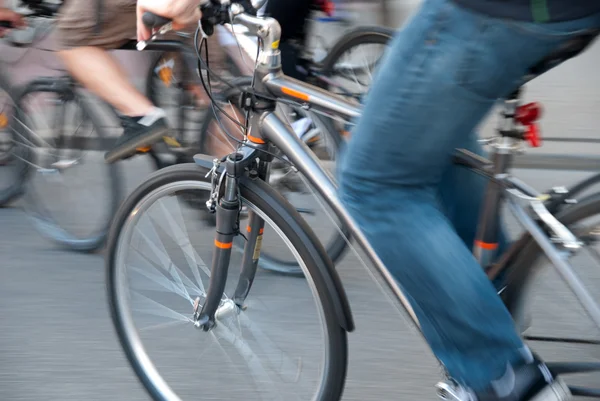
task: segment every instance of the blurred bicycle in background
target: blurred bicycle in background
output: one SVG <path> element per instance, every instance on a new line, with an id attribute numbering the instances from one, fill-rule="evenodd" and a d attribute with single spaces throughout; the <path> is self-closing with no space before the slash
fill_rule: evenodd
<path id="1" fill-rule="evenodd" d="M 14 91 L 15 112 L 3 114 L 10 144 L 5 153 L 3 167 L 0 172 L 7 182 L 0 190 L 0 205 L 6 205 L 20 196 L 26 183 L 27 191 L 22 203 L 39 233 L 70 250 L 94 251 L 103 245 L 109 224 L 123 196 L 124 187 L 119 165 L 104 164 L 101 153 L 109 148 L 114 140 L 96 101 L 83 91 L 69 75 L 59 70 L 55 76 L 37 78 Z M 166 110 L 175 135 L 173 140 L 139 151 L 150 156 L 155 169 L 191 161 L 194 154 L 203 153 L 218 156 L 228 154 L 239 139 L 226 134 L 214 114 L 223 112 L 243 118 L 239 87 L 250 83 L 258 46 L 252 37 L 239 26 L 226 25 L 217 32 L 226 62 L 218 68 L 211 82 L 204 66 L 199 66 L 191 32 L 173 32 L 151 43 L 146 50 L 155 52 L 156 56 L 147 73 L 147 92 L 152 102 Z M 298 68 L 306 71 L 306 80 L 358 102 L 369 87 L 375 67 L 394 32 L 372 26 L 347 30 L 332 46 L 324 49 L 328 55 L 317 61 L 318 50 L 304 49 Z M 335 120 L 331 116 L 319 114 L 295 105 L 279 104 L 278 111 L 319 158 L 333 168 L 348 122 Z M 322 212 L 297 173 L 284 163 L 274 163 L 270 182 L 289 199 L 309 219 L 322 220 Z M 37 46 L 53 32 L 54 17 L 61 4 L 34 0 L 24 0 L 31 32 L 29 40 L 21 40 L 17 45 L 52 55 L 53 50 Z M 267 247 L 260 267 L 285 273 L 298 274 L 300 270 L 296 262 L 271 257 Z M 332 226 L 330 231 L 319 233 L 334 261 L 342 255 L 344 240 Z M 327 15 L 326 10 L 313 10 L 317 23 L 348 25 L 348 21 Z M 215 102 L 209 107 L 203 102 L 204 84 L 211 86 Z M 236 85 L 224 85 L 214 78 L 222 75 L 226 77 L 239 77 Z M 123 46 L 120 50 L 137 50 L 133 41 Z M 205 199 L 190 200 L 202 208 Z M 240 125 L 235 120 L 225 124 Z"/>

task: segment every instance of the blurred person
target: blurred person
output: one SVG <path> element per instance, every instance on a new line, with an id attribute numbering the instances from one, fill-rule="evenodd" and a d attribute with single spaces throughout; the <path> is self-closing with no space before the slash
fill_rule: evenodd
<path id="1" fill-rule="evenodd" d="M 282 69 L 285 75 L 301 80 L 307 78 L 296 68 L 300 60 L 299 56 L 305 46 L 307 37 L 307 22 L 311 9 L 316 5 L 316 0 L 268 0 L 264 12 L 265 16 L 271 17 L 277 20 L 281 27 L 281 36 L 279 48 L 281 52 L 281 57 Z"/>
<path id="2" fill-rule="evenodd" d="M 140 35 L 136 27 L 136 0 L 67 0 L 61 8 L 58 18 L 58 34 L 61 47 L 59 54 L 70 74 L 87 89 L 111 105 L 121 114 L 119 117 L 124 130 L 112 149 L 105 154 L 105 161 L 111 163 L 135 154 L 137 148 L 148 146 L 169 135 L 169 129 L 164 111 L 157 107 L 130 82 L 125 71 L 108 51 L 117 48 Z M 175 25 L 173 29 L 182 29 L 197 23 L 199 12 L 196 7 L 185 6 L 186 2 L 181 2 L 182 6 L 175 4 L 170 8 L 172 12 L 187 16 Z M 194 91 L 200 105 L 208 106 L 209 102 L 205 93 L 198 87 L 189 89 Z M 209 41 L 213 50 L 219 47 L 213 44 L 214 39 Z M 165 1 L 157 0 L 153 2 L 160 6 Z"/>
<path id="3" fill-rule="evenodd" d="M 451 160 L 454 148 L 463 147 L 480 152 L 474 130 L 499 98 L 507 96 L 518 87 L 527 70 L 574 36 L 589 28 L 600 28 L 600 3 L 587 0 L 424 0 L 418 11 L 396 37 L 371 89 L 347 150 L 340 170 L 340 196 L 385 264 L 405 291 L 419 319 L 424 336 L 435 355 L 458 385 L 457 392 L 460 401 L 564 401 L 571 396 L 555 392 L 555 381 L 545 365 L 525 346 L 497 292 L 471 253 L 485 181 L 471 172 L 453 167 Z M 164 0 L 159 7 L 151 0 L 138 0 L 138 10 L 146 10 L 178 20 L 189 16 L 170 11 L 169 4 L 186 3 L 195 8 L 199 0 Z M 141 39 L 148 37 L 150 32 L 137 21 Z"/>

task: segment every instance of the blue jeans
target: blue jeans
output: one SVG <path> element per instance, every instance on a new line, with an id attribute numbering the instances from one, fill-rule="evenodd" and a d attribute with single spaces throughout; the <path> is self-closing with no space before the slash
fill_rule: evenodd
<path id="1" fill-rule="evenodd" d="M 420 10 L 395 38 L 365 101 L 364 113 L 354 130 L 340 166 L 340 196 L 383 261 L 406 293 L 420 321 L 424 335 L 434 353 L 452 377 L 476 391 L 484 390 L 493 381 L 503 376 L 509 365 L 515 366 L 524 363 L 522 339 L 516 331 L 511 317 L 471 252 L 485 181 L 473 173 L 452 166 L 451 155 L 457 146 L 477 149 L 475 129 L 499 98 L 505 97 L 516 88 L 527 70 L 568 39 L 585 28 L 600 26 L 600 15 L 576 21 L 540 25 L 491 18 L 462 9 L 448 0 L 425 0 Z"/>

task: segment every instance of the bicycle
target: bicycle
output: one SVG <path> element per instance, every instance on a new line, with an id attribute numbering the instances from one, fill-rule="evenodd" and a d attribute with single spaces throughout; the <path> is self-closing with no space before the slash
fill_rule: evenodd
<path id="1" fill-rule="evenodd" d="M 131 194 L 117 213 L 110 231 L 106 261 L 107 289 L 112 321 L 128 361 L 149 394 L 156 400 L 174 400 L 201 395 L 227 400 L 244 390 L 244 399 L 300 399 L 335 400 L 341 398 L 347 367 L 347 333 L 354 329 L 354 321 L 342 283 L 322 244 L 300 214 L 267 183 L 271 160 L 284 155 L 315 188 L 345 227 L 418 328 L 420 324 L 402 291 L 337 197 L 335 181 L 288 126 L 274 113 L 276 101 L 298 101 L 306 108 L 316 108 L 352 119 L 361 109 L 343 98 L 281 75 L 278 47 L 279 26 L 275 20 L 251 17 L 237 2 L 226 6 L 215 1 L 203 6 L 203 24 L 219 24 L 231 20 L 244 25 L 263 40 L 253 88 L 245 91 L 250 128 L 237 151 L 221 159 L 196 154 L 194 163 L 178 165 L 154 173 Z M 519 105 L 520 89 L 506 100 L 498 135 L 486 141 L 493 151 L 490 160 L 458 148 L 454 162 L 484 176 L 489 180 L 474 253 L 492 281 L 504 273 L 507 277 L 499 293 L 520 328 L 525 290 L 540 256 L 547 256 L 595 323 L 600 329 L 600 310 L 565 259 L 600 239 L 597 222 L 588 227 L 579 223 L 600 213 L 600 193 L 592 194 L 575 203 L 573 198 L 600 181 L 600 174 L 575 185 L 571 190 L 557 189 L 541 194 L 507 173 L 509 162 L 528 140 L 532 146 L 540 146 L 537 125 L 540 110 L 535 104 Z M 276 234 L 299 263 L 306 281 L 278 281 L 276 285 L 261 282 L 257 267 L 264 238 Z M 495 240 L 499 201 L 504 200 L 527 231 L 495 263 L 488 265 L 491 246 Z M 584 50 L 599 33 L 586 33 L 532 68 L 524 83 Z M 216 215 L 216 231 L 211 235 L 176 196 L 204 191 L 209 194 L 208 209 Z M 181 369 L 182 358 L 177 358 L 178 373 L 171 377 L 161 371 L 170 364 L 162 357 L 168 347 L 171 356 L 176 350 L 193 359 L 189 380 L 192 384 L 173 389 L 168 382 L 187 373 Z M 599 363 L 548 363 L 549 369 L 556 375 L 600 371 Z M 437 384 L 438 396 L 449 401 L 458 401 L 451 381 Z M 542 341 L 599 344 L 597 340 L 523 336 L 530 341 Z M 570 386 L 572 395 L 600 397 L 600 390 Z M 161 335 L 154 343 L 146 339 L 152 330 L 163 330 L 178 329 L 175 335 Z M 169 23 L 164 18 L 148 15 L 143 18 L 147 26 L 159 27 Z M 233 240 L 242 235 L 246 241 L 243 256 L 232 252 Z M 237 387 L 223 386 L 218 380 L 230 373 Z M 306 305 L 316 306 L 317 317 L 303 314 Z M 300 381 L 300 387 L 285 397 L 282 392 Z M 157 345 L 161 352 L 152 358 L 149 353 L 150 345 Z M 207 365 L 200 376 L 195 369 L 199 362 Z M 201 340 L 211 341 L 212 347 L 198 348 Z M 248 206 L 248 215 L 240 216 L 241 205 Z M 232 362 L 232 368 L 222 368 L 217 362 Z M 197 245 L 208 235 L 209 245 Z M 134 319 L 133 312 L 140 311 L 142 318 Z M 211 261 L 210 269 L 204 261 L 203 254 Z M 518 204 L 517 199 L 527 202 L 527 208 Z M 260 339 L 265 343 L 250 349 Z M 318 361 L 308 361 L 309 354 Z M 270 326 L 279 329 L 271 334 Z"/>
<path id="2" fill-rule="evenodd" d="M 121 199 L 122 185 L 118 167 L 114 165 L 102 165 L 100 174 L 95 172 L 82 175 L 81 187 L 89 188 L 87 178 L 91 174 L 98 179 L 98 183 L 92 187 L 95 192 L 89 202 L 103 199 L 102 206 L 94 209 L 95 216 L 86 216 L 87 224 L 83 227 L 74 212 L 79 201 L 75 200 L 71 206 L 61 198 L 58 204 L 52 200 L 59 198 L 46 195 L 52 191 L 67 192 L 59 187 L 61 183 L 70 187 L 78 182 L 78 172 L 86 168 L 84 162 L 93 158 L 91 151 L 108 150 L 111 141 L 99 115 L 81 93 L 77 84 L 68 76 L 35 79 L 17 93 L 18 112 L 13 122 L 13 131 L 18 132 L 21 146 L 36 150 L 29 153 L 36 158 L 24 160 L 26 173 L 20 178 L 30 180 L 30 189 L 27 205 L 29 213 L 38 231 L 51 240 L 72 250 L 91 251 L 98 249 L 104 243 L 109 222 Z M 160 52 L 157 63 L 169 55 L 179 55 L 179 59 L 188 61 L 180 64 L 180 77 L 172 71 L 156 70 L 156 62 L 149 72 L 149 78 L 158 75 L 163 85 L 165 77 L 169 77 L 177 99 L 181 117 L 189 111 L 197 114 L 193 104 L 194 98 L 187 89 L 194 84 L 199 86 L 198 79 L 192 80 L 190 72 L 194 67 L 190 60 L 195 58 L 194 49 L 179 40 L 167 39 L 153 42 L 147 50 Z M 190 133 L 178 128 L 185 126 L 175 122 L 175 140 L 146 150 L 156 169 L 178 163 L 191 161 L 196 152 L 208 152 L 206 142 L 215 120 L 203 113 L 200 127 L 195 120 Z M 330 121 L 315 114 L 310 114 L 313 128 L 306 132 L 317 131 L 324 135 L 312 135 L 310 139 L 321 139 L 322 145 L 328 158 L 334 158 L 341 139 L 335 133 Z M 38 108 L 51 110 L 45 104 L 50 102 L 55 112 L 48 127 L 49 133 L 40 134 L 34 127 L 40 123 L 27 114 L 29 110 L 35 109 L 40 101 L 45 105 Z M 33 11 L 33 15 L 48 19 L 53 17 L 60 4 L 29 0 L 25 2 Z M 297 274 L 299 270 L 296 266 L 273 260 L 271 264 L 264 262 L 263 267 L 284 273 Z M 332 257 L 336 258 L 335 251 L 341 255 L 340 240 L 332 237 Z M 122 46 L 119 50 L 134 50 L 136 45 L 133 41 Z M 189 35 L 184 32 L 175 32 L 175 38 L 189 40 Z M 150 79 L 149 88 L 155 88 L 156 79 Z M 150 90 L 151 97 L 156 97 L 157 90 Z M 306 115 L 304 111 L 297 109 L 291 111 Z M 22 182 L 14 182 L 14 186 L 21 186 Z M 68 192 L 77 195 L 78 190 Z M 358 43 L 355 36 L 352 43 Z M 383 40 L 379 36 L 377 44 Z M 344 53 L 337 53 L 338 58 Z"/>
<path id="3" fill-rule="evenodd" d="M 72 250 L 94 251 L 104 244 L 109 223 L 122 198 L 123 186 L 117 165 L 104 165 L 93 152 L 109 149 L 112 141 L 100 116 L 69 75 L 57 77 L 43 77 L 33 80 L 16 92 L 15 101 L 18 106 L 11 127 L 17 135 L 14 148 L 28 148 L 28 158 L 22 157 L 23 173 L 12 182 L 15 190 L 23 186 L 23 181 L 29 181 L 28 199 L 25 204 L 36 229 L 47 238 Z M 158 76 L 162 84 L 168 83 L 177 91 L 179 117 L 187 119 L 188 110 L 196 114 L 194 99 L 189 89 L 191 85 L 199 86 L 198 78 L 192 79 L 192 69 L 197 69 L 195 50 L 183 41 L 191 39 L 185 32 L 176 32 L 175 37 L 180 40 L 166 39 L 154 41 L 146 50 L 160 52 L 148 74 L 150 98 L 158 98 L 154 77 Z M 215 121 L 204 113 L 189 130 L 183 129 L 187 121 L 174 122 L 175 138 L 143 151 L 150 156 L 156 169 L 179 163 L 193 161 L 192 155 L 198 152 L 209 153 L 206 142 Z M 323 154 L 333 161 L 341 140 L 330 121 L 310 113 L 311 128 L 304 131 L 313 133 L 307 140 L 311 139 L 313 148 L 323 148 Z M 36 0 L 23 1 L 33 12 L 30 18 L 39 17 L 45 19 L 52 19 L 60 5 Z M 285 273 L 298 274 L 299 268 L 274 259 L 269 263 L 262 264 L 265 268 Z M 172 71 L 157 68 L 170 54 L 185 62 L 180 63 L 179 76 Z M 93 209 L 93 216 L 87 209 L 85 219 L 80 219 L 76 212 L 79 205 L 99 201 L 103 204 Z M 340 239 L 332 238 L 332 256 L 336 260 L 341 254 Z M 131 41 L 117 50 L 135 51 L 136 42 Z M 294 113 L 305 116 L 307 112 L 297 108 Z M 65 193 L 71 194 L 77 199 L 65 200 Z M 78 199 L 79 195 L 90 195 L 86 201 Z M 224 100 L 231 102 L 233 97 L 230 93 Z M 88 177 L 94 177 L 97 181 L 91 185 Z M 338 53 L 333 55 L 340 58 L 344 53 Z M 347 43 L 343 37 L 339 43 Z M 383 40 L 379 35 L 377 44 Z M 353 35 L 353 43 L 358 43 Z M 100 165 L 100 171 L 94 170 Z"/>

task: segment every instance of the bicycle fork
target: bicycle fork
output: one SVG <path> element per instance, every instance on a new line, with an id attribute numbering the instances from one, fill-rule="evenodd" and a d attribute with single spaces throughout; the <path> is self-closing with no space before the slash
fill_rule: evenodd
<path id="1" fill-rule="evenodd" d="M 242 259 L 242 267 L 240 276 L 232 299 L 223 301 L 223 296 L 228 277 L 228 270 L 230 262 L 234 237 L 240 234 L 240 224 L 241 200 L 239 194 L 238 180 L 244 168 L 243 163 L 244 156 L 238 152 L 228 156 L 226 163 L 226 171 L 223 185 L 224 189 L 224 194 L 215 206 L 216 220 L 216 233 L 214 243 L 214 251 L 211 268 L 211 274 L 204 304 L 200 309 L 199 300 L 195 304 L 194 322 L 196 326 L 206 331 L 212 329 L 220 316 L 243 308 L 243 304 L 252 286 L 258 265 L 264 228 L 264 220 L 254 212 L 250 211 L 246 230 L 248 236 Z M 261 162 L 258 172 L 253 171 L 249 176 L 264 179 L 268 176 L 268 163 Z M 213 194 L 220 192 L 220 185 L 213 180 Z"/>

